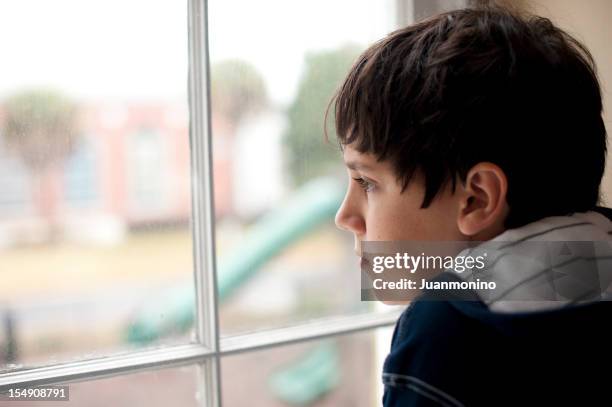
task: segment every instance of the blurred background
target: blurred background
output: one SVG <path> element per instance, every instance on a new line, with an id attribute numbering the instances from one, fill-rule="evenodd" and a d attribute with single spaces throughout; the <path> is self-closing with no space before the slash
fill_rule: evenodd
<path id="1" fill-rule="evenodd" d="M 187 1 L 148 1 L 7 0 L 0 3 L 0 51 L 4 57 L 0 77 L 0 372 L 193 342 L 194 293 L 188 96 Z M 222 337 L 291 326 L 318 318 L 380 312 L 388 307 L 360 300 L 360 283 L 352 236 L 335 228 L 332 220 L 344 194 L 346 177 L 330 120 L 327 127 L 331 143 L 323 142 L 324 113 L 331 96 L 362 49 L 394 29 L 440 11 L 460 7 L 467 2 L 455 0 L 314 0 L 307 2 L 212 0 L 208 1 L 211 78 L 211 113 L 220 324 Z M 380 369 L 389 345 L 389 329 L 378 330 L 231 356 L 221 362 L 225 405 L 280 406 L 367 406 L 379 403 Z M 197 405 L 204 396 L 197 390 L 202 370 L 198 366 L 169 369 L 70 385 L 72 405 L 89 405 Z M 608 106 L 612 76 L 611 28 L 612 4 L 605 0 L 584 1 L 512 1 L 551 18 L 585 42 L 597 60 Z"/>

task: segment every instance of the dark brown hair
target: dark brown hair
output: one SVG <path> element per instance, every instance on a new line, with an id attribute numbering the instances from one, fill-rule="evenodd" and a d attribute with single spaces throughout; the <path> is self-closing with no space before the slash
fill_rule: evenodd
<path id="1" fill-rule="evenodd" d="M 524 15 L 496 6 L 447 12 L 392 33 L 369 48 L 359 57 L 332 102 L 340 146 L 349 144 L 361 152 L 373 153 L 379 160 L 390 160 L 404 189 L 417 171 L 425 176 L 425 194 L 421 208 L 428 207 L 444 184 L 450 181 L 454 192 L 457 176 L 463 183 L 471 166 L 483 161 L 493 162 L 502 168 L 508 179 L 507 201 L 511 210 L 504 226 L 513 228 L 544 217 L 591 210 L 599 201 L 599 187 L 605 166 L 606 148 L 606 133 L 602 117 L 602 99 L 592 56 L 581 43 L 543 17 Z"/>

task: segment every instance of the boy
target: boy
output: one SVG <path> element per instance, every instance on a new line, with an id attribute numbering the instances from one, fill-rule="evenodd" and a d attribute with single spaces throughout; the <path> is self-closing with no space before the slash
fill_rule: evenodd
<path id="1" fill-rule="evenodd" d="M 602 116 L 602 99 L 592 56 L 582 44 L 544 18 L 521 15 L 504 9 L 494 7 L 451 11 L 390 34 L 361 54 L 335 97 L 335 115 L 337 132 L 350 178 L 346 197 L 336 216 L 337 226 L 354 234 L 356 252 L 361 257 L 362 241 L 449 241 L 504 242 L 496 251 L 500 257 L 487 276 L 503 289 L 500 296 L 474 291 L 475 301 L 436 297 L 427 290 L 405 310 L 396 324 L 390 351 L 383 368 L 384 406 L 558 405 L 601 402 L 601 396 L 609 398 L 606 377 L 612 361 L 608 348 L 612 334 L 612 308 L 603 295 L 612 279 L 612 252 L 608 245 L 587 256 L 566 251 L 564 261 L 541 271 L 516 253 L 527 245 L 539 258 L 551 255 L 533 242 L 609 241 L 612 228 L 610 209 L 599 207 L 599 187 L 605 166 L 606 132 Z M 546 278 L 560 270 L 564 277 L 576 278 L 556 300 L 536 301 Z M 580 290 L 582 275 L 595 276 L 600 292 Z M 462 275 L 446 270 L 435 279 L 447 281 L 469 279 L 469 272 Z"/>

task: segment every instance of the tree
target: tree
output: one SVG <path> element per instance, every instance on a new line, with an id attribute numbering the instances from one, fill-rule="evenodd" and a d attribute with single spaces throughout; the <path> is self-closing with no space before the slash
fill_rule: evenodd
<path id="1" fill-rule="evenodd" d="M 264 80 L 254 67 L 247 62 L 236 59 L 231 59 L 218 62 L 213 65 L 211 69 L 211 75 L 212 83 L 211 87 L 212 109 L 222 115 L 230 122 L 232 126 L 237 126 L 242 119 L 247 115 L 258 111 L 267 104 L 267 93 Z"/>
<path id="2" fill-rule="evenodd" d="M 307 55 L 305 61 L 305 70 L 297 91 L 297 96 L 288 109 L 288 127 L 284 137 L 284 142 L 289 151 L 289 170 L 295 184 L 299 185 L 311 178 L 326 174 L 333 168 L 338 166 L 339 151 L 335 143 L 336 135 L 333 125 L 328 127 L 328 134 L 331 143 L 324 143 L 323 131 L 325 111 L 335 91 L 345 77 L 360 51 L 360 47 L 353 45 L 347 45 L 335 50 L 312 53 Z M 333 119 L 333 108 L 331 108 L 329 117 Z"/>
<path id="3" fill-rule="evenodd" d="M 4 106 L 4 112 L 3 135 L 9 148 L 15 149 L 29 169 L 39 174 L 53 166 L 63 162 L 71 151 L 77 140 L 76 117 L 76 107 L 73 102 L 59 92 L 48 90 L 32 90 L 18 93 L 6 99 Z"/>
<path id="4" fill-rule="evenodd" d="M 34 89 L 20 92 L 8 97 L 4 103 L 4 111 L 2 127 L 2 135 L 9 150 L 15 151 L 21 158 L 31 173 L 34 179 L 38 181 L 37 198 L 37 204 L 42 215 L 48 221 L 50 228 L 50 240 L 54 239 L 57 232 L 57 226 L 55 220 L 55 209 L 57 198 L 57 190 L 53 182 L 53 178 L 58 169 L 68 156 L 78 141 L 79 133 L 77 126 L 77 107 L 67 96 L 53 90 Z"/>

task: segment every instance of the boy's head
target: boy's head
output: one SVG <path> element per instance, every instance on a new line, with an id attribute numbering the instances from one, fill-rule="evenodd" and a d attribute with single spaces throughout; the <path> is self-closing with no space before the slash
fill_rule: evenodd
<path id="1" fill-rule="evenodd" d="M 337 132 L 351 178 L 346 197 L 336 217 L 339 226 L 354 233 L 357 240 L 488 240 L 508 228 L 514 228 L 548 216 L 563 215 L 592 209 L 599 202 L 599 186 L 605 165 L 606 134 L 602 116 L 602 100 L 593 60 L 587 48 L 544 18 L 520 15 L 500 8 L 479 8 L 448 12 L 392 33 L 366 50 L 354 65 L 335 98 L 335 119 Z"/>

